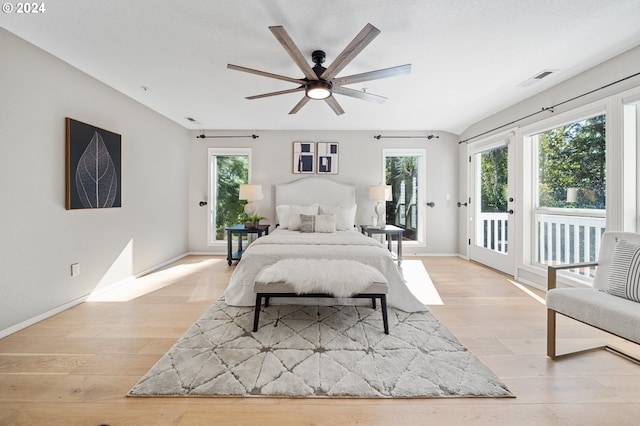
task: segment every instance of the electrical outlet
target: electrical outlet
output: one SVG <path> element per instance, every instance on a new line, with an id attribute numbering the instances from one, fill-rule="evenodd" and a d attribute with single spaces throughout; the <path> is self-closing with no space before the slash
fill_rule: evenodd
<path id="1" fill-rule="evenodd" d="M 75 263 L 71 265 L 71 276 L 74 277 L 80 275 L 80 267 L 79 263 Z"/>

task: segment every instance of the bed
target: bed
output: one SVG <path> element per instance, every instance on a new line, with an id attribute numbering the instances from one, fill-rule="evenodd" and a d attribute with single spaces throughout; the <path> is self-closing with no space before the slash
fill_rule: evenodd
<path id="1" fill-rule="evenodd" d="M 355 227 L 355 215 L 357 207 L 355 201 L 355 186 L 341 183 L 326 178 L 310 177 L 275 186 L 276 215 L 280 226 L 268 235 L 260 238 L 251 243 L 236 266 L 224 295 L 227 304 L 233 306 L 251 306 L 255 304 L 254 282 L 259 273 L 265 268 L 285 259 L 344 259 L 357 261 L 375 268 L 385 276 L 389 285 L 387 300 L 388 306 L 408 312 L 426 311 L 426 307 L 408 289 L 401 274 L 390 253 L 384 244 L 359 232 Z M 335 217 L 335 232 L 301 232 L 300 227 L 308 224 L 301 219 L 314 215 L 318 218 Z M 328 305 L 335 304 L 344 304 L 355 305 L 368 304 L 367 300 L 348 298 L 332 298 L 305 299 L 306 304 Z M 293 298 L 278 298 L 274 303 L 299 304 L 301 300 Z"/>

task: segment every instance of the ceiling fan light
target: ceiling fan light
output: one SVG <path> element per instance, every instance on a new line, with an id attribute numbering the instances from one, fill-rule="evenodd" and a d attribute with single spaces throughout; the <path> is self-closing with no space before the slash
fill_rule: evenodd
<path id="1" fill-rule="evenodd" d="M 309 82 L 306 87 L 306 96 L 312 99 L 320 100 L 328 98 L 331 94 L 332 84 L 329 82 L 321 80 L 315 80 Z"/>

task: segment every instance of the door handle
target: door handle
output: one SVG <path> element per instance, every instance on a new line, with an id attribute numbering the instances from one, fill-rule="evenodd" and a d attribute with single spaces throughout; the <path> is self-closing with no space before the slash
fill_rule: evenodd
<path id="1" fill-rule="evenodd" d="M 508 210 L 508 214 L 513 215 L 514 214 L 514 210 L 513 209 L 509 209 L 511 210 Z"/>
<path id="2" fill-rule="evenodd" d="M 426 205 L 433 208 L 434 206 L 435 208 L 435 202 L 429 202 L 427 203 L 426 204 Z"/>

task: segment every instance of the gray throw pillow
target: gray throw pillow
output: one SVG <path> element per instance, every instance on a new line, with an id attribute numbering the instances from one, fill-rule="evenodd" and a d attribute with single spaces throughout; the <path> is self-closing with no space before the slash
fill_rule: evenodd
<path id="1" fill-rule="evenodd" d="M 335 215 L 310 215 L 300 214 L 301 224 L 300 228 L 300 232 L 305 232 L 332 233 L 336 231 L 336 220 Z"/>

